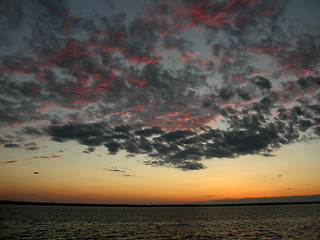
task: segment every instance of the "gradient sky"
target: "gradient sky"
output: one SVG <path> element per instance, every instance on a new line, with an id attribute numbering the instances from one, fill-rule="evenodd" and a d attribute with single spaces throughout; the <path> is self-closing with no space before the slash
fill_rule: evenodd
<path id="1" fill-rule="evenodd" d="M 138 1 L 86 0 L 13 0 L 0 2 L 0 200 L 106 203 L 178 203 L 211 202 L 222 199 L 255 198 L 320 194 L 320 147 L 319 143 L 320 127 L 320 0 L 299 1 L 249 0 L 142 0 Z"/>

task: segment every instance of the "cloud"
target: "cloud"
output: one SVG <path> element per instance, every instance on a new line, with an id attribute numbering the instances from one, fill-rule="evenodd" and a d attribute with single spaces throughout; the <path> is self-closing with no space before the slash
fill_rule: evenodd
<path id="1" fill-rule="evenodd" d="M 23 1 L 19 0 L 13 0 L 12 2 L 8 3 L 9 2 L 4 2 L 1 4 L 0 13 L 5 19 L 11 27 L 15 27 L 19 25 L 25 18 L 25 13 L 23 7 L 20 5 L 23 4 Z"/>
<path id="2" fill-rule="evenodd" d="M 18 148 L 22 146 L 27 150 L 39 150 L 37 140 L 48 137 L 57 142 L 74 141 L 87 147 L 83 153 L 92 153 L 97 147 L 103 146 L 112 156 L 124 150 L 129 156 L 141 154 L 146 157 L 145 164 L 155 166 L 166 166 L 186 170 L 204 170 L 203 160 L 213 158 L 233 158 L 245 155 L 257 154 L 267 157 L 273 156 L 272 151 L 284 145 L 299 141 L 312 141 L 320 136 L 319 95 L 320 88 L 319 63 L 319 30 L 307 24 L 303 26 L 287 20 L 286 9 L 290 1 L 275 2 L 271 1 L 151 1 L 143 7 L 143 14 L 133 15 L 116 9 L 112 2 L 107 3 L 110 9 L 107 13 L 95 12 L 86 15 L 77 11 L 77 3 L 58 1 L 30 1 L 24 3 L 21 9 L 19 0 L 7 3 L 1 9 L 0 16 L 4 21 L 2 34 L 13 44 L 0 54 L 0 112 L 1 142 L 5 148 Z M 38 156 L 37 158 L 51 158 L 56 156 Z"/>
<path id="3" fill-rule="evenodd" d="M 272 86 L 271 82 L 267 79 L 263 77 L 259 76 L 258 76 L 253 80 L 256 85 L 262 89 L 266 89 L 269 90 Z"/>
<path id="4" fill-rule="evenodd" d="M 37 143 L 33 142 L 28 143 L 24 144 L 25 149 L 28 150 L 35 151 L 33 150 L 37 150 L 41 149 L 39 148 Z"/>
<path id="5" fill-rule="evenodd" d="M 263 155 L 261 156 L 268 157 L 275 157 L 277 155 L 266 153 L 264 153 L 260 155 Z"/>
<path id="6" fill-rule="evenodd" d="M 63 156 L 59 155 L 53 155 L 51 156 L 35 156 L 31 158 L 34 159 L 46 159 L 55 158 L 59 158 Z"/>
<path id="7" fill-rule="evenodd" d="M 13 160 L 11 161 L 1 162 L 4 164 L 15 163 L 19 161 L 17 160 Z"/>
<path id="8" fill-rule="evenodd" d="M 125 173 L 124 174 L 120 176 L 127 177 L 136 177 L 135 175 L 127 174 L 125 170 L 120 169 L 116 168 L 104 168 L 104 170 L 111 172 L 121 173 Z"/>
<path id="9" fill-rule="evenodd" d="M 21 130 L 24 134 L 38 136 L 42 136 L 45 134 L 38 129 L 34 127 L 27 127 Z"/>
<path id="10" fill-rule="evenodd" d="M 20 148 L 20 145 L 16 144 L 8 143 L 10 144 L 5 144 L 4 147 L 7 148 Z"/>
<path id="11" fill-rule="evenodd" d="M 93 147 L 88 147 L 87 149 L 82 152 L 85 153 L 89 154 L 95 151 L 95 148 Z"/>
<path id="12" fill-rule="evenodd" d="M 125 171 L 123 170 L 118 169 L 114 168 L 109 169 L 105 168 L 104 169 L 104 170 L 112 172 L 116 172 L 125 173 Z"/>
<path id="13" fill-rule="evenodd" d="M 62 126 L 58 126 L 54 125 L 47 128 L 45 130 L 49 136 L 51 136 L 54 141 L 62 142 L 66 140 L 78 140 L 80 144 L 81 143 L 91 146 L 97 146 L 102 144 L 101 139 L 104 135 L 107 130 L 105 124 L 101 123 L 85 124 L 71 123 L 73 124 L 67 124 Z"/>
<path id="14" fill-rule="evenodd" d="M 216 195 L 205 195 L 206 198 L 211 198 L 215 196 Z"/>

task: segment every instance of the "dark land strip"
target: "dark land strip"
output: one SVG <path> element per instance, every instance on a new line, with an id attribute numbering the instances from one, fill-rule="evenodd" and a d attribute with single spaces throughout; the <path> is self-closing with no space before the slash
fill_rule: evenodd
<path id="1" fill-rule="evenodd" d="M 260 203 L 250 203 L 228 204 L 105 204 L 83 203 L 66 203 L 44 202 L 36 202 L 18 201 L 14 201 L 0 200 L 0 204 L 3 205 L 28 205 L 51 206 L 64 206 L 87 207 L 214 207 L 241 206 L 261 206 L 284 205 L 290 205 L 313 204 L 320 204 L 320 201 L 298 202 L 282 202 Z"/>

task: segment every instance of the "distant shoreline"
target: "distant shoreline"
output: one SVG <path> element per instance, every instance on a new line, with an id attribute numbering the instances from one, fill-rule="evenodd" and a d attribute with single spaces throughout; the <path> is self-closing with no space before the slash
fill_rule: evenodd
<path id="1" fill-rule="evenodd" d="M 105 204 L 83 203 L 66 203 L 44 202 L 38 202 L 16 201 L 12 201 L 0 200 L 0 205 L 21 205 L 56 206 L 63 206 L 86 207 L 216 207 L 249 206 L 261 206 L 284 205 L 291 205 L 314 204 L 320 204 L 320 201 L 298 202 L 282 202 L 260 203 L 249 203 L 227 204 Z"/>

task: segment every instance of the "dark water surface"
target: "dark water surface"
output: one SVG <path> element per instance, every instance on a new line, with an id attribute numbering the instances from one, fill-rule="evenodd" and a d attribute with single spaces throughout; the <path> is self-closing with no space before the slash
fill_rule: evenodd
<path id="1" fill-rule="evenodd" d="M 263 206 L 219 207 L 87 207 L 65 206 L 39 206 L 17 205 L 0 205 L 0 239 L 320 239 L 320 205 L 315 203 L 310 205 Z"/>

